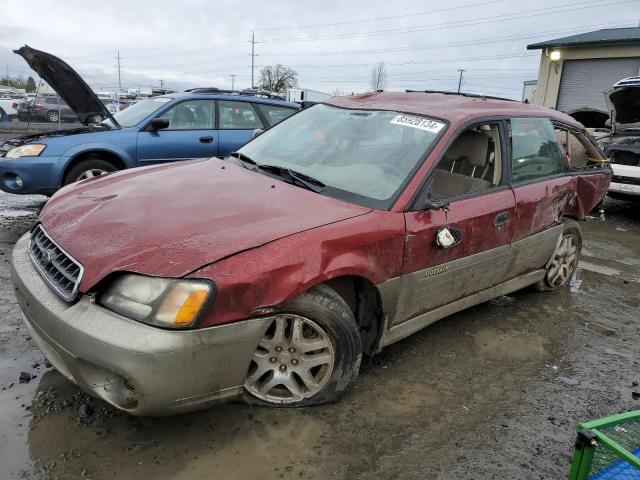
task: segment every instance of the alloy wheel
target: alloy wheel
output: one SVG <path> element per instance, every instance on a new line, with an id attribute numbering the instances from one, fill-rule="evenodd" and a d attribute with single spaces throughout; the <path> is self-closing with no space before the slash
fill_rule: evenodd
<path id="1" fill-rule="evenodd" d="M 261 340 L 253 356 L 245 383 L 246 390 L 256 397 L 269 403 L 286 404 L 297 402 L 313 396 L 322 390 L 331 377 L 335 360 L 335 351 L 331 340 L 327 332 L 315 322 L 307 318 L 293 314 L 283 314 L 277 316 Z"/>
<path id="2" fill-rule="evenodd" d="M 108 173 L 106 170 L 100 169 L 90 169 L 83 172 L 77 177 L 76 181 L 79 181 L 91 178 Z"/>
<path id="3" fill-rule="evenodd" d="M 546 280 L 550 287 L 557 288 L 563 286 L 568 282 L 577 267 L 579 252 L 579 244 L 578 239 L 575 234 L 568 232 L 563 235 L 559 245 L 556 250 L 554 257 L 547 269 Z"/>

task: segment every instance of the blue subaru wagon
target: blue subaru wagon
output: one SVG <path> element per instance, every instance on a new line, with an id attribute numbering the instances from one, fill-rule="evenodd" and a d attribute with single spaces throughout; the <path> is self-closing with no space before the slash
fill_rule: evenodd
<path id="1" fill-rule="evenodd" d="M 55 56 L 25 46 L 16 51 L 69 105 L 87 127 L 28 135 L 9 140 L 0 145 L 0 189 L 6 192 L 21 194 L 50 194 L 67 184 L 116 170 L 166 162 L 228 155 L 250 139 L 254 130 L 268 128 L 298 111 L 300 105 L 251 90 L 237 92 L 206 88 L 194 89 L 184 92 L 149 98 L 133 105 L 113 116 L 80 76 L 67 64 Z"/>

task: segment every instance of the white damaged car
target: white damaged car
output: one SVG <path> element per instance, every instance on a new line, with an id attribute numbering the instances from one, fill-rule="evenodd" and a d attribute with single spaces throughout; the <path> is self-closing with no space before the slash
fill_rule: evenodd
<path id="1" fill-rule="evenodd" d="M 621 80 L 605 93 L 611 113 L 611 133 L 598 139 L 598 143 L 602 148 L 609 159 L 613 170 L 613 177 L 607 194 L 613 198 L 640 202 L 640 75 Z"/>

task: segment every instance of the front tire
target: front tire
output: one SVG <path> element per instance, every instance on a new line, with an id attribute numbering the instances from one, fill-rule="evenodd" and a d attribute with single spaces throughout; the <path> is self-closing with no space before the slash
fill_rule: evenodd
<path id="1" fill-rule="evenodd" d="M 68 171 L 64 178 L 63 185 L 67 185 L 79 181 L 84 180 L 118 170 L 111 162 L 94 157 L 80 162 Z"/>
<path id="2" fill-rule="evenodd" d="M 579 224 L 575 221 L 570 219 L 565 219 L 562 236 L 551 259 L 547 264 L 545 278 L 534 286 L 540 291 L 553 291 L 567 286 L 575 273 L 579 260 L 582 248 L 583 241 L 582 232 Z"/>
<path id="3" fill-rule="evenodd" d="M 47 114 L 47 121 L 53 123 L 58 122 L 60 118 L 59 113 L 56 111 L 49 111 Z"/>
<path id="4" fill-rule="evenodd" d="M 362 347 L 357 325 L 353 315 L 345 301 L 332 289 L 323 285 L 314 287 L 292 301 L 277 315 L 261 340 L 253 356 L 245 383 L 246 399 L 251 403 L 279 407 L 300 407 L 335 402 L 358 375 L 362 356 Z"/>

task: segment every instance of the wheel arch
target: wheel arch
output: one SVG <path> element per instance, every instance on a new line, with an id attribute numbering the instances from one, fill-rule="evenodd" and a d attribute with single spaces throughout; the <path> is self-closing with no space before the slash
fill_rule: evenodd
<path id="1" fill-rule="evenodd" d="M 342 275 L 325 280 L 320 283 L 331 288 L 346 302 L 353 314 L 359 329 L 364 353 L 372 355 L 379 350 L 379 344 L 384 328 L 384 316 L 382 306 L 381 297 L 378 290 L 372 281 L 364 276 L 356 275 Z"/>
<path id="2" fill-rule="evenodd" d="M 70 170 L 80 163 L 92 157 L 98 157 L 113 164 L 120 170 L 127 168 L 127 164 L 120 155 L 108 149 L 95 148 L 97 149 L 91 149 L 78 152 L 71 156 L 61 173 L 60 182 L 62 183 Z"/>

